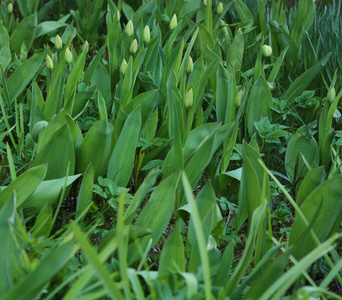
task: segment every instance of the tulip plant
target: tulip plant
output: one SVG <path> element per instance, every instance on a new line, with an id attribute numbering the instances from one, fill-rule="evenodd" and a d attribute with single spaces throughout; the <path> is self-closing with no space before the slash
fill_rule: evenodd
<path id="1" fill-rule="evenodd" d="M 0 299 L 341 299 L 342 275 L 341 247 L 342 183 L 341 75 L 340 38 L 342 34 L 341 3 L 306 0 L 297 1 L 293 6 L 282 0 L 231 0 L 174 0 L 90 0 L 82 1 L 2 0 L 0 4 Z"/>

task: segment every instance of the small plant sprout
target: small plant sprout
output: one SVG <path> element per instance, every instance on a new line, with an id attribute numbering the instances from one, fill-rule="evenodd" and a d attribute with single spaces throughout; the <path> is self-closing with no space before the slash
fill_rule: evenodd
<path id="1" fill-rule="evenodd" d="M 170 22 L 169 27 L 172 32 L 176 27 L 177 25 L 177 18 L 176 14 L 174 14 Z"/>
<path id="2" fill-rule="evenodd" d="M 270 46 L 266 44 L 264 46 L 263 44 L 262 53 L 264 57 L 268 57 L 271 56 L 272 52 L 272 50 L 271 46 Z"/>
<path id="3" fill-rule="evenodd" d="M 55 41 L 55 46 L 58 51 L 62 49 L 63 45 L 63 43 L 59 35 L 57 33 Z"/>
<path id="4" fill-rule="evenodd" d="M 46 55 L 46 67 L 50 70 L 52 70 L 54 66 L 53 62 L 50 56 L 48 55 Z"/>
<path id="5" fill-rule="evenodd" d="M 220 16 L 223 12 L 223 6 L 222 2 L 220 2 L 217 7 L 217 12 Z"/>
<path id="6" fill-rule="evenodd" d="M 127 68 L 128 65 L 125 59 L 123 59 L 123 60 L 120 67 L 120 71 L 122 75 L 125 75 Z"/>
<path id="7" fill-rule="evenodd" d="M 134 26 L 132 21 L 130 20 L 127 24 L 125 30 L 128 35 L 128 36 L 132 37 L 134 33 Z"/>
<path id="8" fill-rule="evenodd" d="M 138 46 L 137 39 L 134 39 L 131 44 L 130 47 L 130 52 L 131 54 L 135 54 L 137 52 L 138 48 Z"/>
<path id="9" fill-rule="evenodd" d="M 193 71 L 193 61 L 191 57 L 190 55 L 188 59 L 186 71 L 188 75 L 192 73 L 191 72 Z"/>
<path id="10" fill-rule="evenodd" d="M 150 41 L 150 30 L 148 26 L 147 25 L 144 27 L 143 34 L 143 40 L 147 45 Z"/>
<path id="11" fill-rule="evenodd" d="M 67 48 L 65 52 L 65 62 L 69 65 L 71 64 L 73 60 L 73 56 L 69 48 Z"/>

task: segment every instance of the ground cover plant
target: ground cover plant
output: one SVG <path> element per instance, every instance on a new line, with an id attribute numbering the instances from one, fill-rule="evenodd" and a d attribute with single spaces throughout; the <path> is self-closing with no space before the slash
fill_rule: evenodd
<path id="1" fill-rule="evenodd" d="M 78 0 L 74 1 L 2 0 L 0 7 L 0 299 L 341 299 L 341 261 L 342 182 L 340 101 L 342 94 L 340 49 L 342 29 L 341 2 L 264 0 L 253 1 L 167 0 Z"/>

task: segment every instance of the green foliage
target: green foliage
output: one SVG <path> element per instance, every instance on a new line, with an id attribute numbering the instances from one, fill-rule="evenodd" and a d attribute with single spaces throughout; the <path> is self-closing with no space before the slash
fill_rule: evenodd
<path id="1" fill-rule="evenodd" d="M 212 0 L 153 0 L 147 1 L 79 0 L 73 1 L 5 0 L 0 3 L 0 199 L 0 292 L 2 299 L 146 299 L 256 299 L 305 298 L 340 299 L 338 287 L 342 285 L 340 234 L 342 215 L 340 184 L 342 175 L 341 108 L 341 22 L 339 1 L 326 6 L 312 0 L 300 1 L 289 10 L 284 1 L 246 0 L 222 1 Z"/>

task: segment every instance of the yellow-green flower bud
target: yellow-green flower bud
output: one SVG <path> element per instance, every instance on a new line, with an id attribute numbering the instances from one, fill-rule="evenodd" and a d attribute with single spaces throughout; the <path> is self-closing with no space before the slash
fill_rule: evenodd
<path id="1" fill-rule="evenodd" d="M 9 3 L 7 7 L 8 14 L 12 14 L 13 12 L 13 4 L 11 3 Z"/>
<path id="2" fill-rule="evenodd" d="M 117 21 L 120 21 L 121 15 L 119 10 L 117 10 L 116 13 L 116 17 Z"/>
<path id="3" fill-rule="evenodd" d="M 49 55 L 46 55 L 46 67 L 50 70 L 52 70 L 54 66 L 53 61 Z"/>
<path id="4" fill-rule="evenodd" d="M 223 8 L 224 10 L 222 2 L 220 2 L 217 7 L 217 13 L 221 15 L 223 12 Z"/>
<path id="5" fill-rule="evenodd" d="M 272 52 L 272 50 L 271 46 L 265 44 L 264 46 L 263 44 L 262 52 L 263 56 L 267 57 L 271 56 Z"/>
<path id="6" fill-rule="evenodd" d="M 69 48 L 67 48 L 65 52 L 65 61 L 67 64 L 71 64 L 73 60 L 73 56 Z"/>
<path id="7" fill-rule="evenodd" d="M 63 43 L 59 35 L 57 33 L 55 41 L 55 46 L 57 50 L 61 50 L 63 46 Z"/>
<path id="8" fill-rule="evenodd" d="M 127 63 L 125 59 L 123 59 L 123 60 L 120 67 L 120 71 L 123 76 L 126 72 L 128 64 Z"/>
<path id="9" fill-rule="evenodd" d="M 134 39 L 131 44 L 130 47 L 130 52 L 131 54 L 135 54 L 136 53 L 138 48 L 138 44 L 136 39 Z"/>
<path id="10" fill-rule="evenodd" d="M 147 25 L 144 27 L 143 34 L 143 40 L 147 45 L 150 41 L 150 30 L 148 26 Z"/>
<path id="11" fill-rule="evenodd" d="M 87 49 L 88 52 L 89 48 L 89 44 L 87 40 L 86 40 L 82 46 L 82 51 L 85 49 Z"/>
<path id="12" fill-rule="evenodd" d="M 190 110 L 189 109 L 193 106 L 193 91 L 192 86 L 188 91 L 185 96 L 185 105 L 186 109 Z"/>
<path id="13" fill-rule="evenodd" d="M 191 57 L 190 55 L 188 59 L 186 71 L 188 75 L 193 71 L 193 61 Z"/>
<path id="14" fill-rule="evenodd" d="M 240 90 L 234 100 L 234 103 L 236 107 L 240 107 L 243 95 L 243 91 L 241 90 Z"/>
<path id="15" fill-rule="evenodd" d="M 203 4 L 206 8 L 207 4 L 207 0 L 203 0 Z"/>
<path id="16" fill-rule="evenodd" d="M 33 126 L 31 134 L 33 140 L 36 142 L 38 141 L 38 138 L 40 133 L 44 128 L 48 126 L 48 122 L 44 120 L 38 122 Z"/>
<path id="17" fill-rule="evenodd" d="M 331 103 L 335 100 L 336 96 L 336 92 L 334 87 L 332 87 L 328 92 L 327 96 L 327 100 Z"/>
<path id="18" fill-rule="evenodd" d="M 169 27 L 171 31 L 175 29 L 177 25 L 177 18 L 176 14 L 174 14 L 169 24 Z"/>
<path id="19" fill-rule="evenodd" d="M 134 32 L 134 26 L 132 21 L 130 20 L 127 24 L 125 30 L 129 37 L 130 35 L 130 37 L 133 36 Z"/>

